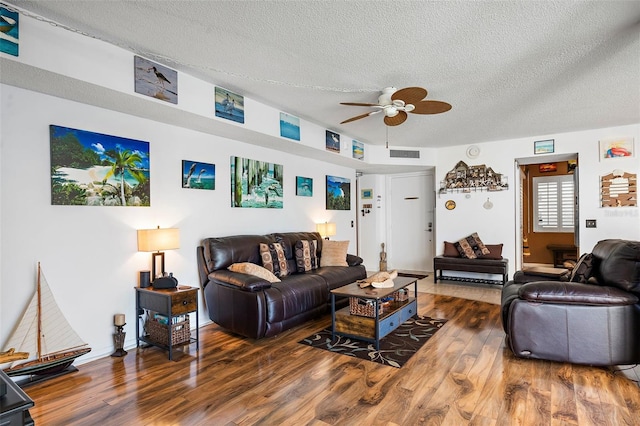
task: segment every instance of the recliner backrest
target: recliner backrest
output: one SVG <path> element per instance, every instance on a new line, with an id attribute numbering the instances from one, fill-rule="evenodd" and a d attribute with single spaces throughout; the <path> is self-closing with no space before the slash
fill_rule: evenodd
<path id="1" fill-rule="evenodd" d="M 597 243 L 592 252 L 594 262 L 593 265 L 593 273 L 599 284 L 618 288 L 638 294 L 640 294 L 640 242 L 627 240 L 615 239 L 601 240 Z"/>

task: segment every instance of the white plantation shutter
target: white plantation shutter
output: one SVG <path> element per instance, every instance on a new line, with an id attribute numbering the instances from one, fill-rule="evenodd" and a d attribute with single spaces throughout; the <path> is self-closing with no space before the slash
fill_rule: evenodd
<path id="1" fill-rule="evenodd" d="M 573 180 L 571 175 L 559 175 L 561 176 L 533 177 L 534 195 L 534 232 L 574 232 L 574 210 L 573 206 L 574 192 L 574 187 Z"/>

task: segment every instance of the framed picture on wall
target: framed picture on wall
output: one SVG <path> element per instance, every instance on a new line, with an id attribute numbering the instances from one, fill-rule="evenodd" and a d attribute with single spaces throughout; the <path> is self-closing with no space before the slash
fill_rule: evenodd
<path id="1" fill-rule="evenodd" d="M 326 210 L 350 210 L 350 196 L 351 189 L 350 180 L 351 179 L 326 175 Z"/>
<path id="2" fill-rule="evenodd" d="M 371 189 L 362 189 L 361 192 L 361 198 L 364 199 L 372 199 L 373 197 L 373 190 Z"/>
<path id="3" fill-rule="evenodd" d="M 212 164 L 187 160 L 182 160 L 182 187 L 185 188 L 211 190 L 215 190 L 215 164 Z"/>
<path id="4" fill-rule="evenodd" d="M 150 206 L 149 142 L 147 142 L 54 125 L 50 125 L 51 193 L 52 205 L 122 206 Z"/>
<path id="5" fill-rule="evenodd" d="M 630 137 L 622 137 L 618 138 L 612 138 L 601 140 L 599 142 L 600 156 L 600 160 L 603 160 L 619 158 L 629 158 L 634 157 L 635 153 L 634 146 L 634 139 Z"/>
<path id="6" fill-rule="evenodd" d="M 138 56 L 134 56 L 134 92 L 174 104 L 178 104 L 178 76 L 176 71 Z"/>
<path id="7" fill-rule="evenodd" d="M 313 179 L 308 177 L 296 176 L 296 195 L 300 196 L 313 197 Z"/>
<path id="8" fill-rule="evenodd" d="M 300 120 L 299 118 L 283 112 L 280 112 L 280 133 L 281 137 L 283 137 L 298 141 L 300 141 Z"/>
<path id="9" fill-rule="evenodd" d="M 241 157 L 231 156 L 230 162 L 231 180 L 231 207 L 262 208 L 270 208 L 283 209 L 283 166 L 278 164 L 270 163 Z"/>
<path id="10" fill-rule="evenodd" d="M 19 13 L 10 11 L 6 8 L 0 7 L 0 51 L 15 56 L 19 56 Z"/>
<path id="11" fill-rule="evenodd" d="M 326 131 L 326 140 L 325 144 L 326 150 L 337 153 L 340 153 L 341 146 L 340 143 L 340 135 L 337 133 L 327 130 Z"/>
<path id="12" fill-rule="evenodd" d="M 219 87 L 215 87 L 215 115 L 218 117 L 233 121 L 240 123 L 244 123 L 244 97 L 240 95 Z"/>
<path id="13" fill-rule="evenodd" d="M 549 140 L 535 141 L 534 144 L 534 154 L 543 154 L 554 153 L 554 138 Z"/>

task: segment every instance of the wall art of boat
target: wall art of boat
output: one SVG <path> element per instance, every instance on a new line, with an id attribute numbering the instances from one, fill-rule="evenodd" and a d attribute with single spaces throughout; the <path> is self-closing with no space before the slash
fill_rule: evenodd
<path id="1" fill-rule="evenodd" d="M 18 325 L 10 336 L 4 347 L 8 349 L 0 353 L 0 364 L 13 363 L 3 370 L 8 376 L 46 375 L 64 372 L 77 358 L 91 351 L 71 326 L 56 303 L 52 292 L 42 273 L 40 263 L 38 263 L 38 275 L 36 291 Z M 17 363 L 25 358 L 25 362 Z"/>

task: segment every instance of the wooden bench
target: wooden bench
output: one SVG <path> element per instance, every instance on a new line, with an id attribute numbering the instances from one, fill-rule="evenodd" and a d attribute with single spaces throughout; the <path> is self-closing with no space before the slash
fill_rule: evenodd
<path id="1" fill-rule="evenodd" d="M 483 258 L 472 259 L 457 257 L 436 256 L 434 259 L 434 283 L 437 283 L 438 279 L 443 280 L 447 280 L 471 282 L 477 282 L 493 284 L 500 284 L 504 285 L 508 280 L 508 259 L 481 259 Z M 498 274 L 502 275 L 502 281 L 483 279 L 448 276 L 443 277 L 442 272 L 445 271 L 457 271 L 484 274 Z"/>

